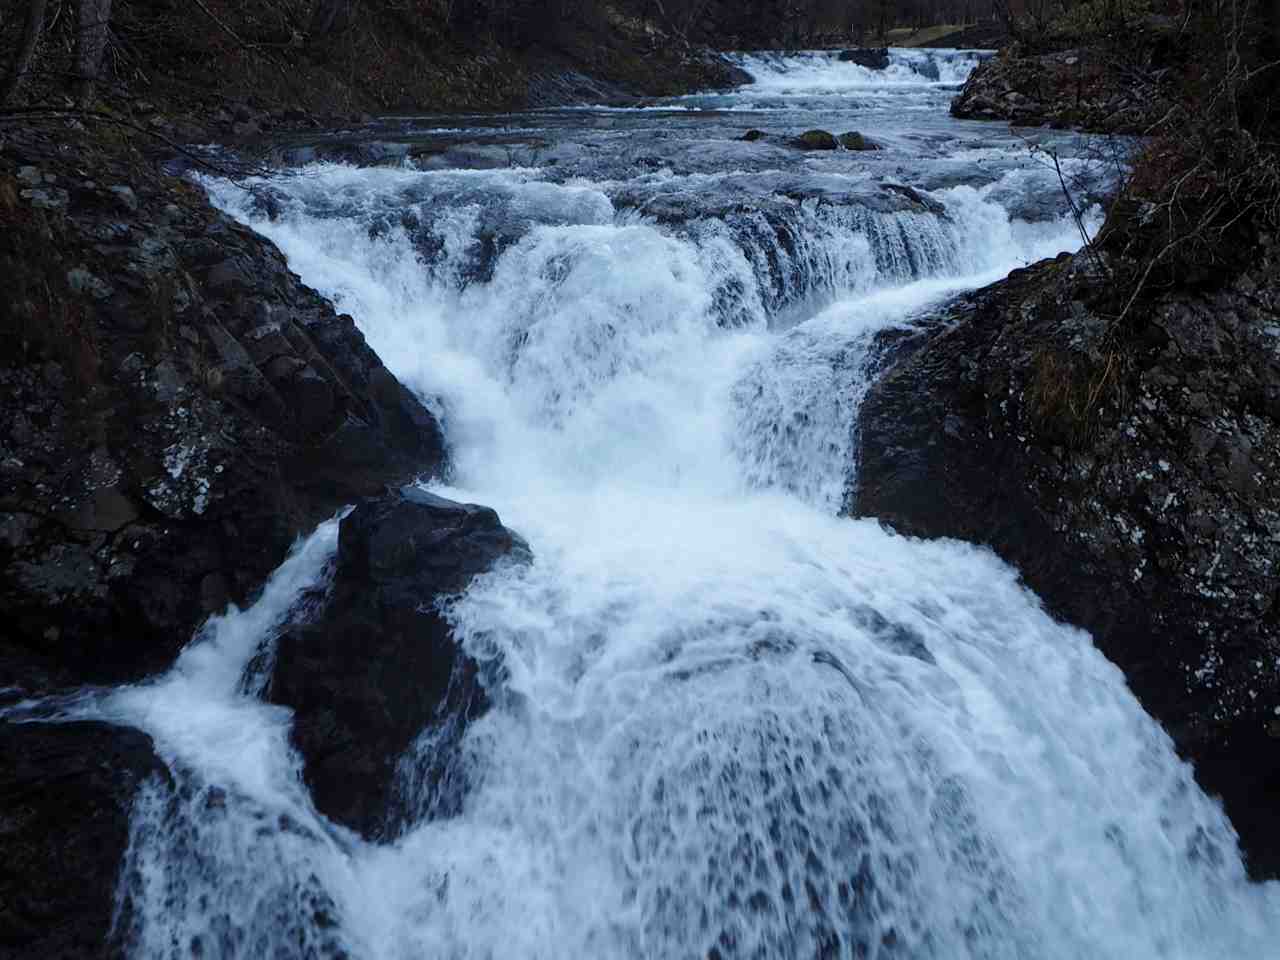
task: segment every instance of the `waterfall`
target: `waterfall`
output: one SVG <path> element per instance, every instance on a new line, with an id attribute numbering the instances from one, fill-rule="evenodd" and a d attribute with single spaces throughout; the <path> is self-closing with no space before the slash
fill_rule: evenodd
<path id="1" fill-rule="evenodd" d="M 739 54 L 734 57 L 736 64 L 755 78 L 754 90 L 821 90 L 829 93 L 863 88 L 934 84 L 960 86 L 978 63 L 992 55 L 989 51 L 895 48 L 887 51 L 887 66 L 883 69 L 874 69 L 841 59 L 841 51 L 825 50 L 788 53 Z"/>
<path id="2" fill-rule="evenodd" d="M 336 547 L 336 519 L 299 544 L 252 607 L 215 617 L 164 678 L 78 700 L 66 710 L 148 730 L 175 777 L 139 798 L 118 900 L 138 957 L 567 958 L 705 957 L 1264 960 L 1280 941 L 1280 885 L 1248 884 L 1230 823 L 1085 633 L 1055 622 L 1005 563 L 972 544 L 918 541 L 837 514 L 855 474 L 856 407 L 881 365 L 880 333 L 914 328 L 942 299 L 1079 244 L 1077 226 L 1064 212 L 1020 220 L 1006 204 L 1026 190 L 1051 204 L 1058 186 L 1010 142 L 981 139 L 958 123 L 916 150 L 867 159 L 763 156 L 767 170 L 643 171 L 627 179 L 532 167 L 479 171 L 317 164 L 246 183 L 205 180 L 215 203 L 279 243 L 297 273 L 350 313 L 386 364 L 443 417 L 454 465 L 441 494 L 491 505 L 530 542 L 535 562 L 483 575 L 447 608 L 457 643 L 504 666 L 493 709 L 469 726 L 461 744 L 468 788 L 457 814 L 436 817 L 419 777 L 400 777 L 401 804 L 420 815 L 394 843 L 368 844 L 314 810 L 288 740 L 289 712 L 259 699 L 276 635 L 322 603 Z M 741 93 L 954 83 L 975 62 L 972 54 L 895 52 L 886 72 L 868 71 L 826 53 L 740 57 L 759 82 Z M 607 149 L 629 158 L 662 141 L 661 119 L 615 136 L 616 114 L 599 114 Z M 405 758 L 432 748 L 428 730 Z"/>

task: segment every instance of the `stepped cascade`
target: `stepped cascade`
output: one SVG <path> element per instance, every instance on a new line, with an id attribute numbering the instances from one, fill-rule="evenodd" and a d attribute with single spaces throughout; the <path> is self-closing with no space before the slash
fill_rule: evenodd
<path id="1" fill-rule="evenodd" d="M 491 506 L 528 545 L 531 561 L 500 562 L 443 605 L 455 642 L 479 665 L 489 703 L 457 739 L 454 778 L 414 777 L 441 745 L 428 727 L 401 759 L 395 831 L 370 841 L 317 811 L 289 738 L 292 711 L 269 700 L 274 642 L 323 607 L 339 545 L 337 516 L 298 544 L 253 605 L 212 618 L 162 678 L 16 708 L 11 716 L 103 719 L 149 732 L 172 775 L 138 798 L 118 898 L 134 957 L 625 958 L 1268 958 L 1280 942 L 1280 885 L 1248 883 L 1231 825 L 1087 634 L 1056 622 L 991 552 L 962 542 L 913 540 L 841 513 L 857 480 L 857 404 L 894 349 L 952 296 L 1079 245 L 1111 177 L 1069 132 L 1038 131 L 1080 190 L 1085 222 L 1072 219 L 1055 169 L 1004 128 L 948 118 L 945 105 L 983 54 L 965 51 L 893 51 L 883 71 L 821 53 L 737 55 L 754 85 L 635 106 L 541 110 L 501 117 L 401 118 L 381 136 L 395 162 L 368 166 L 336 159 L 330 142 L 308 163 L 244 182 L 202 179 L 218 206 L 276 242 L 300 276 L 350 314 L 384 363 L 439 416 L 450 449 L 450 474 L 423 483 L 445 498 Z M 881 149 L 801 151 L 793 139 L 807 130 L 860 131 Z"/>

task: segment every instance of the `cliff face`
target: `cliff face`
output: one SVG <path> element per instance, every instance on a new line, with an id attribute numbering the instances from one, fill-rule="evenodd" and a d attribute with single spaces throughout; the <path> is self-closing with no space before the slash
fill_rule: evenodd
<path id="1" fill-rule="evenodd" d="M 0 608 L 0 685 L 34 691 L 64 684 L 131 679 L 165 666 L 206 615 L 251 595 L 297 535 L 356 498 L 440 469 L 444 455 L 440 429 L 429 411 L 387 371 L 350 320 L 296 278 L 275 246 L 212 209 L 197 186 L 155 174 L 128 152 L 67 128 L 62 141 L 13 131 L 0 147 L 0 274 L 7 278 L 0 325 L 7 346 L 0 362 Z"/>
<path id="2" fill-rule="evenodd" d="M 1271 479 L 1280 475 L 1280 282 L 1275 246 L 1262 249 L 1253 268 L 1212 293 L 1166 293 L 1147 308 L 1140 334 L 1120 342 L 1091 302 L 1104 277 L 1087 254 L 1044 262 L 962 300 L 871 389 L 860 418 L 860 473 L 854 513 L 875 516 L 906 534 L 971 540 L 988 545 L 1015 567 L 1056 616 L 1091 631 L 1099 648 L 1123 669 L 1136 695 L 1168 731 L 1208 792 L 1222 796 L 1255 876 L 1280 875 L 1280 840 L 1272 823 L 1280 793 L 1280 492 Z"/>

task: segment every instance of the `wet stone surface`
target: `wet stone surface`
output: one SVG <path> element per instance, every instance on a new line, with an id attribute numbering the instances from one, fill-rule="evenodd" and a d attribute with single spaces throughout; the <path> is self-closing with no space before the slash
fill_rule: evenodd
<path id="1" fill-rule="evenodd" d="M 1164 725 L 1208 792 L 1222 796 L 1256 876 L 1280 874 L 1280 850 L 1272 822 L 1280 780 L 1280 492 L 1269 479 L 1280 475 L 1280 300 L 1273 247 L 1255 269 L 1214 294 L 1165 296 L 1146 311 L 1138 344 L 1120 356 L 1106 339 L 1107 323 L 1085 304 L 1096 278 L 1083 254 L 1039 265 L 961 300 L 932 337 L 899 347 L 907 354 L 871 389 L 860 416 L 861 451 L 855 513 L 879 517 L 905 534 L 955 537 L 987 544 L 1011 563 L 1057 616 L 1091 631 L 1099 648 L 1121 667 L 1144 706 Z M 1067 390 L 1089 414 L 1081 436 L 1066 408 L 1045 403 Z"/>

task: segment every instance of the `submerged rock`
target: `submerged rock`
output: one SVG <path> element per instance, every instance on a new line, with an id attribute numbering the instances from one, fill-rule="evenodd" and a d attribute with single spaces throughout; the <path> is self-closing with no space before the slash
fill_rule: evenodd
<path id="1" fill-rule="evenodd" d="M 874 151 L 882 149 L 880 145 L 856 131 L 843 133 L 838 139 L 840 146 L 847 150 L 854 151 Z"/>
<path id="2" fill-rule="evenodd" d="M 455 812 L 460 795 L 455 753 L 467 723 L 485 710 L 488 703 L 477 663 L 457 646 L 436 601 L 462 591 L 474 577 L 504 559 L 517 561 L 529 558 L 528 548 L 489 508 L 452 502 L 415 489 L 364 502 L 341 522 L 337 564 L 331 599 L 318 621 L 280 637 L 269 698 L 294 710 L 293 742 L 305 760 L 304 776 L 319 811 L 370 838 L 388 837 L 425 806 L 438 815 Z M 436 735 L 421 768 L 405 770 L 400 760 L 423 732 Z M 416 798 L 403 798 L 396 792 L 396 777 L 407 773 L 418 785 Z"/>
<path id="3" fill-rule="evenodd" d="M 1280 785 L 1280 490 L 1270 479 L 1280 475 L 1280 274 L 1273 255 L 1261 256 L 1256 269 L 1212 294 L 1167 294 L 1153 303 L 1128 343 L 1112 338 L 1107 318 L 1088 306 L 1099 282 L 1096 266 L 1082 253 L 1014 272 L 1007 280 L 961 300 L 926 341 L 898 341 L 902 357 L 869 392 L 860 416 L 859 488 L 852 509 L 916 536 L 957 538 L 987 544 L 1013 565 L 1054 614 L 1091 632 L 1098 647 L 1121 668 L 1144 707 L 1164 725 L 1206 791 L 1221 796 L 1255 877 L 1280 877 L 1280 836 L 1273 825 Z"/>
<path id="4" fill-rule="evenodd" d="M 275 245 L 211 208 L 200 188 L 99 149 L 91 139 L 65 149 L 16 133 L 0 145 L 0 273 L 6 281 L 0 328 L 9 347 L 0 356 L 0 516 L 0 684 L 27 688 L 131 680 L 165 667 L 202 619 L 230 600 L 244 601 L 282 559 L 294 538 L 351 501 L 439 469 L 444 454 L 439 426 L 420 400 L 394 379 L 347 316 L 298 280 Z M 10 189 L 29 167 L 72 187 L 69 211 L 52 214 Z M 93 167 L 96 180 L 84 180 L 80 167 Z"/>
<path id="5" fill-rule="evenodd" d="M 827 131 L 821 130 L 809 130 L 790 141 L 792 145 L 802 150 L 834 150 L 838 148 L 839 143 L 834 135 Z"/>
<path id="6" fill-rule="evenodd" d="M 140 785 L 149 778 L 168 776 L 148 737 L 136 731 L 98 723 L 4 723 L 0 724 L 0 866 L 0 954 L 17 957 L 115 957 L 124 955 L 124 945 L 111 940 L 115 895 L 120 864 L 129 842 L 129 813 Z"/>

